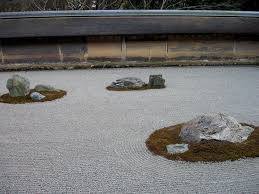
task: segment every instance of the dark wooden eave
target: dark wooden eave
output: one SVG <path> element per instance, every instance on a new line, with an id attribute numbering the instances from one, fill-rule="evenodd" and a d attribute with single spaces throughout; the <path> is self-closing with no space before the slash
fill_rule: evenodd
<path id="1" fill-rule="evenodd" d="M 105 11 L 58 11 L 36 12 L 24 12 L 0 13 L 0 38 L 42 37 L 75 36 L 109 35 L 123 35 L 154 34 L 241 34 L 259 34 L 259 12 L 221 11 L 159 11 L 161 10 L 145 11 L 141 10 L 135 11 L 107 10 Z"/>

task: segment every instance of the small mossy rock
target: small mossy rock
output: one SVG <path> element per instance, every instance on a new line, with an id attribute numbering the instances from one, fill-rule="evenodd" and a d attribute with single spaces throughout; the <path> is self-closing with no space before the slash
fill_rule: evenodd
<path id="1" fill-rule="evenodd" d="M 45 92 L 48 91 L 46 92 L 53 91 L 59 91 L 53 87 L 49 85 L 45 85 L 39 84 L 40 85 L 36 85 L 34 89 L 34 91 L 39 92 Z"/>
<path id="2" fill-rule="evenodd" d="M 37 92 L 34 92 L 30 94 L 31 99 L 34 101 L 40 101 L 44 99 L 45 97 L 45 96 Z"/>
<path id="3" fill-rule="evenodd" d="M 150 75 L 149 80 L 149 87 L 155 89 L 165 88 L 165 79 L 163 79 L 162 75 Z"/>
<path id="4" fill-rule="evenodd" d="M 23 77 L 19 75 L 13 75 L 12 78 L 8 79 L 6 86 L 6 87 L 9 91 L 9 95 L 12 97 L 22 97 L 28 95 L 30 92 L 30 83 L 28 79 Z"/>
<path id="5" fill-rule="evenodd" d="M 186 152 L 190 149 L 189 148 L 188 144 L 171 144 L 166 146 L 167 150 L 168 153 L 173 154 L 185 153 Z"/>
<path id="6" fill-rule="evenodd" d="M 180 134 L 181 139 L 185 142 L 195 142 L 199 143 L 202 140 L 213 140 L 226 141 L 234 143 L 240 143 L 248 139 L 248 138 L 254 130 L 254 129 L 248 126 L 243 126 L 238 123 L 236 119 L 230 116 L 220 113 L 216 114 L 208 114 L 199 116 L 190 121 L 183 125 Z"/>
<path id="7" fill-rule="evenodd" d="M 114 82 L 109 86 L 115 89 L 136 89 L 144 87 L 146 85 L 145 82 L 144 83 L 141 79 L 134 77 L 128 77 L 124 78 L 116 80 L 116 82 Z"/>

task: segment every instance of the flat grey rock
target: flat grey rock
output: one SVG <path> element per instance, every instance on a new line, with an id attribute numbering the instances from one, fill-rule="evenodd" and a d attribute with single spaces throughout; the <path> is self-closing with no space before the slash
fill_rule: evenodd
<path id="1" fill-rule="evenodd" d="M 117 82 L 113 82 L 110 87 L 117 89 L 136 89 L 141 88 L 147 84 L 140 79 L 135 77 L 125 77 L 127 78 L 122 78 L 115 81 Z"/>
<path id="2" fill-rule="evenodd" d="M 150 75 L 149 80 L 149 84 L 150 88 L 156 89 L 165 88 L 165 79 L 163 79 L 162 75 L 158 74 L 160 75 Z"/>
<path id="3" fill-rule="evenodd" d="M 38 92 L 51 91 L 59 91 L 53 87 L 49 85 L 45 85 L 39 84 L 40 85 L 36 85 L 34 89 L 34 91 Z"/>
<path id="4" fill-rule="evenodd" d="M 13 75 L 12 78 L 8 79 L 6 86 L 6 87 L 9 91 L 10 96 L 15 97 L 20 97 L 28 95 L 30 92 L 30 83 L 28 79 L 18 75 Z"/>
<path id="5" fill-rule="evenodd" d="M 33 92 L 30 96 L 32 100 L 36 101 L 40 101 L 45 98 L 45 96 L 37 92 Z"/>
<path id="6" fill-rule="evenodd" d="M 171 145 L 167 145 L 167 152 L 173 154 L 184 153 L 189 150 L 188 144 L 169 144 Z"/>
<path id="7" fill-rule="evenodd" d="M 250 127 L 246 126 L 242 126 L 238 123 L 236 119 L 230 116 L 220 113 L 216 114 L 211 114 L 203 115 L 199 116 L 188 122 L 183 126 L 180 133 L 180 136 L 184 142 L 199 142 L 202 140 L 217 140 L 233 142 L 233 143 L 242 142 L 246 140 L 250 136 L 254 129 Z"/>

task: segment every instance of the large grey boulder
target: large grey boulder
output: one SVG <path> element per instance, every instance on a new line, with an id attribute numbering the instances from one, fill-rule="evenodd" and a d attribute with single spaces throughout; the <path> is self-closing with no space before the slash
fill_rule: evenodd
<path id="1" fill-rule="evenodd" d="M 45 92 L 48 91 L 46 92 L 55 91 L 59 91 L 53 87 L 49 85 L 45 85 L 39 84 L 40 85 L 36 85 L 34 89 L 35 92 Z"/>
<path id="2" fill-rule="evenodd" d="M 237 121 L 237 120 L 230 116 L 220 113 L 216 114 L 213 114 L 201 115 L 190 121 L 185 124 L 184 125 L 181 130 L 180 135 L 183 141 L 188 142 L 199 142 L 202 140 L 217 140 L 233 142 L 233 143 L 242 142 L 246 140 L 250 136 L 254 129 L 250 127 L 246 126 L 241 126 Z"/>
<path id="3" fill-rule="evenodd" d="M 171 144 L 166 146 L 167 150 L 168 153 L 175 154 L 184 153 L 188 151 L 189 149 L 188 144 Z"/>
<path id="4" fill-rule="evenodd" d="M 165 88 L 165 79 L 163 79 L 162 75 L 150 75 L 149 80 L 149 87 L 155 89 Z"/>
<path id="5" fill-rule="evenodd" d="M 128 77 L 120 79 L 119 79 L 114 82 L 109 86 L 116 89 L 136 89 L 144 87 L 146 85 L 145 82 L 144 83 L 141 79 L 134 77 Z"/>
<path id="6" fill-rule="evenodd" d="M 10 96 L 15 97 L 20 97 L 28 95 L 30 92 L 30 84 L 29 80 L 21 76 L 17 75 L 13 75 L 11 79 L 8 79 L 6 86 L 9 91 Z"/>

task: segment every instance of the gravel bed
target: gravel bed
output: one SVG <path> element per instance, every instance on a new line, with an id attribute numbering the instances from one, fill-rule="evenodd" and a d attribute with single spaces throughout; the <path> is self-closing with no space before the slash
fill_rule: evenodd
<path id="1" fill-rule="evenodd" d="M 145 146 L 145 140 L 156 129 L 187 121 L 200 114 L 210 112 L 221 112 L 229 114 L 243 122 L 259 125 L 259 67 L 171 67 L 167 68 L 141 68 L 90 70 L 17 72 L 29 78 L 33 86 L 37 84 L 49 84 L 67 91 L 68 95 L 63 98 L 52 102 L 18 105 L 0 104 L 0 193 L 157 193 L 257 193 L 259 189 L 259 158 L 253 159 L 244 159 L 233 162 L 213 163 L 190 163 L 171 161 L 161 157 L 152 155 Z M 107 91 L 105 87 L 118 78 L 132 76 L 140 77 L 147 82 L 149 74 L 162 74 L 166 80 L 167 88 L 159 90 L 120 92 Z M 1 72 L 0 77 L 0 94 L 6 93 L 5 82 L 14 72 Z"/>

